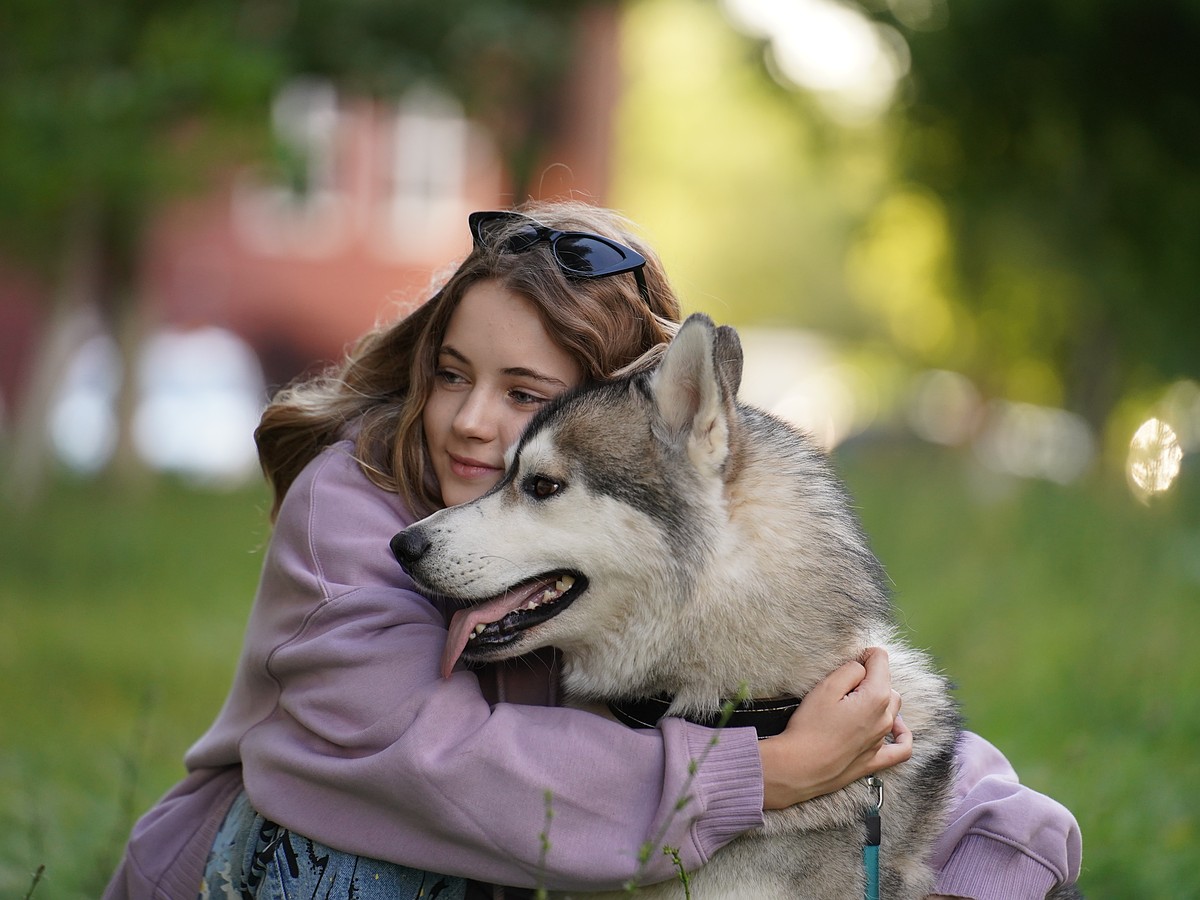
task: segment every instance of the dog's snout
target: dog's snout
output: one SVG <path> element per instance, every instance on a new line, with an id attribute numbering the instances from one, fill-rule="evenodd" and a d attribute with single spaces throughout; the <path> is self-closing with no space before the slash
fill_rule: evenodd
<path id="1" fill-rule="evenodd" d="M 402 531 L 395 535 L 390 543 L 390 548 L 403 569 L 411 574 L 411 567 L 417 563 L 430 548 L 430 542 L 420 529 L 410 528 Z"/>

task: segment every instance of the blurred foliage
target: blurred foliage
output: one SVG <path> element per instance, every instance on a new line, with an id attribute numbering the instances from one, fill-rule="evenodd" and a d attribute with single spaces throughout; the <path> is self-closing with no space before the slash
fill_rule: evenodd
<path id="1" fill-rule="evenodd" d="M 52 311 L 18 410 L 5 491 L 14 502 L 29 503 L 43 480 L 45 417 L 55 381 L 65 363 L 59 351 L 76 310 L 95 308 L 117 341 L 128 372 L 142 334 L 137 274 L 144 230 L 154 213 L 183 190 L 205 187 L 239 161 L 272 163 L 279 180 L 298 186 L 305 161 L 269 134 L 271 100 L 287 82 L 301 76 L 324 78 L 347 94 L 387 99 L 419 84 L 446 87 L 493 132 L 510 174 L 512 194 L 523 197 L 545 140 L 553 136 L 553 114 L 573 44 L 575 17 L 584 0 L 443 0 L 437 3 L 389 0 L 107 0 L 99 3 L 10 0 L 0 7 L 0 253 L 45 277 Z M 132 448 L 133 382 L 124 378 L 118 403 L 119 438 L 112 466 L 126 482 L 141 478 L 142 466 Z"/>
<path id="2" fill-rule="evenodd" d="M 765 76 L 759 47 L 734 32 L 711 0 L 646 0 L 626 6 L 622 63 L 626 78 L 618 125 L 611 201 L 638 222 L 662 257 L 686 305 L 734 324 L 767 323 L 815 327 L 836 332 L 861 333 L 865 319 L 854 305 L 841 267 L 853 230 L 872 209 L 889 179 L 888 134 L 882 128 L 842 129 L 827 126 L 802 95 L 781 89 Z"/>
<path id="3" fill-rule="evenodd" d="M 1101 425 L 1124 391 L 1200 374 L 1200 254 L 1200 55 L 1200 4 L 1192 0 L 1161 0 L 1132 4 L 1118 0 L 978 0 L 968 3 L 890 1 L 877 15 L 901 29 L 911 50 L 911 74 L 896 113 L 901 173 L 935 194 L 946 210 L 960 299 L 988 337 L 974 346 L 973 370 L 985 382 L 1003 375 L 1019 382 L 1021 370 L 1044 366 L 1061 381 L 1062 403 Z M 929 10 L 925 17 L 912 18 L 916 8 Z"/>
<path id="4" fill-rule="evenodd" d="M 1173 380 L 1200 375 L 1200 253 L 1200 57 L 1189 49 L 1200 43 L 1200 2 L 1159 0 L 1147 3 L 1010 0 L 860 0 L 858 6 L 905 44 L 911 68 L 888 115 L 851 124 L 830 116 L 815 96 L 781 83 L 762 40 L 738 35 L 712 0 L 640 0 L 627 6 L 625 61 L 629 81 L 623 110 L 614 201 L 648 227 L 690 303 L 736 323 L 768 323 L 829 330 L 898 359 L 910 368 L 945 367 L 965 372 L 991 397 L 1068 407 L 1100 429 L 1121 402 L 1135 395 L 1144 406 Z"/>
<path id="5" fill-rule="evenodd" d="M 210 156 L 248 150 L 236 146 L 235 134 L 262 132 L 269 93 L 284 72 L 282 55 L 237 15 L 243 4 L 219 1 L 202 4 L 182 2 L 39 3 L 34 0 L 11 0 L 0 12 L 0 238 L 26 265 L 53 266 L 64 251 L 73 217 L 86 208 L 111 257 L 132 258 L 145 212 L 159 196 L 182 186 Z"/>
<path id="6" fill-rule="evenodd" d="M 37 0 L 8 0 L 0 11 L 0 242 L 28 265 L 54 266 L 63 250 L 74 218 L 86 208 L 89 226 L 101 230 L 106 257 L 130 264 L 147 211 L 218 164 L 266 151 L 269 99 L 287 79 L 300 75 L 322 76 L 358 95 L 390 97 L 422 81 L 446 86 L 495 130 L 519 183 L 525 180 L 572 45 L 570 30 L 580 4 L 540 0 L 445 0 L 435 3 L 389 0 L 175 0 L 42 3 Z"/>

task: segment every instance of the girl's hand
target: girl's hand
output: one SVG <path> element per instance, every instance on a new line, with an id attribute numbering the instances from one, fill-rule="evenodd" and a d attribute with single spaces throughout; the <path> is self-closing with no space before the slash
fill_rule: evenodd
<path id="1" fill-rule="evenodd" d="M 912 753 L 912 736 L 898 715 L 902 698 L 891 686 L 887 652 L 881 648 L 870 648 L 860 662 L 845 663 L 815 686 L 792 716 L 784 732 L 759 742 L 764 782 L 763 809 L 779 809 L 838 790 L 856 780 L 909 759 Z"/>

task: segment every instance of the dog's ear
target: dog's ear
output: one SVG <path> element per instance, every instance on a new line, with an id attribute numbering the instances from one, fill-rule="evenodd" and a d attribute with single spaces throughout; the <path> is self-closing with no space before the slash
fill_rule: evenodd
<path id="1" fill-rule="evenodd" d="M 741 370 L 741 354 L 736 335 L 732 336 L 734 352 L 731 359 L 729 337 L 721 334 L 707 316 L 697 313 L 689 316 L 668 348 L 662 362 L 652 377 L 651 390 L 657 413 L 654 429 L 657 436 L 667 444 L 686 449 L 693 463 L 699 468 L 715 472 L 720 470 L 728 456 L 733 397 Z"/>
<path id="2" fill-rule="evenodd" d="M 732 400 L 738 393 L 743 372 L 743 355 L 740 339 L 735 329 L 725 324 L 716 328 L 715 341 L 715 359 L 718 371 Z"/>

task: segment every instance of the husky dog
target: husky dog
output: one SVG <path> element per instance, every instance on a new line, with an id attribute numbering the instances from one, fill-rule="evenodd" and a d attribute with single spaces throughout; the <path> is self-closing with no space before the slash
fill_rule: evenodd
<path id="1" fill-rule="evenodd" d="M 654 371 L 578 390 L 541 409 L 510 453 L 504 479 L 474 502 L 440 511 L 395 536 L 391 549 L 421 587 L 461 608 L 452 622 L 443 665 L 447 673 L 459 657 L 481 664 L 552 645 L 562 652 L 565 690 L 573 702 L 660 703 L 667 714 L 708 722 L 746 685 L 752 698 L 800 698 L 834 668 L 877 645 L 888 649 L 893 686 L 903 697 L 903 716 L 915 739 L 912 759 L 880 774 L 885 786 L 879 892 L 890 900 L 924 897 L 934 886 L 927 860 L 945 821 L 960 720 L 946 682 L 923 653 L 905 644 L 896 632 L 885 576 L 822 452 L 794 427 L 736 400 L 742 357 L 737 334 L 698 313 L 687 320 Z M 765 826 L 729 844 L 689 880 L 696 900 L 723 898 L 861 899 L 864 895 L 865 816 L 875 799 L 866 781 L 766 816 Z M 678 882 L 642 887 L 644 898 L 681 897 Z"/>

